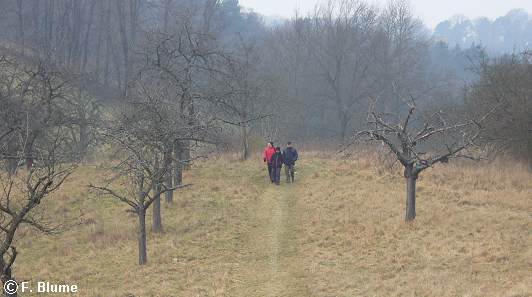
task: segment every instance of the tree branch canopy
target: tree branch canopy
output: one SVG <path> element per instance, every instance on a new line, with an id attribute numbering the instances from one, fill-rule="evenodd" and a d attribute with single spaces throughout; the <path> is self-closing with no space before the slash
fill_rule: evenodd
<path id="1" fill-rule="evenodd" d="M 474 146 L 482 134 L 482 124 L 498 107 L 496 106 L 477 120 L 470 120 L 449 124 L 450 120 L 446 119 L 441 112 L 436 112 L 428 118 L 417 116 L 420 112 L 413 97 L 408 106 L 408 110 L 401 120 L 399 116 L 392 116 L 388 114 L 376 113 L 375 108 L 375 99 L 370 105 L 367 124 L 370 128 L 356 133 L 355 141 L 363 139 L 370 141 L 379 141 L 385 144 L 403 166 L 413 168 L 413 174 L 417 175 L 424 170 L 440 162 L 447 162 L 450 158 L 465 157 L 462 152 Z M 438 147 L 445 146 L 445 152 L 437 153 Z M 397 119 L 400 124 L 396 124 L 392 119 Z"/>

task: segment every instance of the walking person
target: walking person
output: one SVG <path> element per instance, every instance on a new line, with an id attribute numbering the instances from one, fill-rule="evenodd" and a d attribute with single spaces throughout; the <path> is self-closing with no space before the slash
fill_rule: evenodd
<path id="1" fill-rule="evenodd" d="M 271 167 L 272 165 L 274 183 L 277 185 L 280 185 L 280 181 L 281 171 L 283 164 L 283 156 L 280 147 L 275 147 L 275 152 L 272 156 L 271 161 Z"/>
<path id="2" fill-rule="evenodd" d="M 287 183 L 294 182 L 295 178 L 295 163 L 298 159 L 298 154 L 297 150 L 293 147 L 291 142 L 287 142 L 287 146 L 283 152 L 283 161 L 285 165 L 285 170 L 287 181 Z"/>
<path id="3" fill-rule="evenodd" d="M 271 163 L 272 156 L 274 155 L 276 151 L 274 146 L 273 142 L 268 142 L 266 147 L 263 152 L 263 159 L 266 164 L 267 162 L 269 176 L 270 180 L 273 184 L 274 181 L 273 174 L 273 169 Z"/>

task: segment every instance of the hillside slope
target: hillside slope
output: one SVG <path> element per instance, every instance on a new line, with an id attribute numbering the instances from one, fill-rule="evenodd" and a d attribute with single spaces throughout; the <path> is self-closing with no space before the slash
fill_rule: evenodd
<path id="1" fill-rule="evenodd" d="M 86 184 L 97 181 L 104 173 L 97 167 L 82 167 L 46 211 L 69 222 L 67 230 L 56 237 L 44 237 L 23 229 L 19 243 L 19 257 L 14 270 L 18 280 L 45 280 L 76 284 L 81 288 L 78 296 L 284 296 L 288 297 L 327 296 L 532 296 L 532 286 L 529 281 L 532 268 L 532 178 L 525 170 L 491 166 L 471 167 L 440 166 L 429 171 L 419 180 L 418 217 L 412 225 L 403 223 L 404 199 L 403 179 L 397 174 L 375 168 L 372 160 L 364 158 L 334 159 L 318 154 L 303 154 L 295 184 L 269 185 L 263 164 L 255 160 L 243 163 L 232 161 L 230 157 L 198 163 L 185 177 L 194 187 L 179 192 L 173 205 L 163 205 L 164 235 L 148 234 L 148 266 L 137 267 L 135 217 L 125 212 L 126 208 L 113 201 L 87 194 Z"/>

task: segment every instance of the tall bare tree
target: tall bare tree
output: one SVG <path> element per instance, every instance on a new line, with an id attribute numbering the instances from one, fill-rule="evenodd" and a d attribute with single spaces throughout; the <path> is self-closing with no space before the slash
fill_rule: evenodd
<path id="1" fill-rule="evenodd" d="M 365 2 L 350 0 L 331 1 L 325 6 L 318 10 L 313 19 L 313 32 L 310 42 L 314 49 L 312 53 L 319 66 L 319 74 L 326 83 L 326 87 L 321 94 L 326 102 L 330 102 L 336 114 L 340 139 L 344 139 L 348 136 L 353 119 L 358 111 L 363 110 L 364 99 L 372 93 L 376 86 L 377 81 L 373 66 L 374 60 L 374 48 L 372 36 L 377 24 L 377 15 L 375 10 Z M 331 106 L 327 104 L 324 108 Z"/>
<path id="2" fill-rule="evenodd" d="M 275 101 L 269 99 L 266 94 L 267 76 L 259 75 L 261 72 L 261 63 L 262 63 L 256 41 L 246 41 L 240 37 L 238 49 L 235 55 L 228 55 L 223 57 L 218 65 L 220 67 L 215 71 L 211 72 L 211 85 L 213 89 L 210 100 L 220 112 L 220 120 L 225 123 L 235 127 L 239 130 L 240 140 L 241 160 L 247 160 L 250 155 L 250 147 L 249 140 L 252 126 L 256 122 L 272 116 L 271 110 L 274 108 Z"/>
<path id="3" fill-rule="evenodd" d="M 200 107 L 207 99 L 206 84 L 208 73 L 212 71 L 211 59 L 219 54 L 213 43 L 212 36 L 204 32 L 194 22 L 194 12 L 187 11 L 179 13 L 172 11 L 166 15 L 168 23 L 172 26 L 161 29 L 154 30 L 146 41 L 143 51 L 145 63 L 142 68 L 144 74 L 140 75 L 144 89 L 150 89 L 152 96 L 156 96 L 164 106 L 168 107 L 166 111 L 173 114 L 167 116 L 168 137 L 164 139 L 164 154 L 162 166 L 174 168 L 173 172 L 169 171 L 163 180 L 167 187 L 171 188 L 172 184 L 177 185 L 182 183 L 182 171 L 189 165 L 193 158 L 191 152 L 195 143 L 208 141 L 207 136 L 212 126 L 211 115 Z M 173 201 L 173 191 L 168 191 L 165 196 L 165 200 L 170 203 Z"/>

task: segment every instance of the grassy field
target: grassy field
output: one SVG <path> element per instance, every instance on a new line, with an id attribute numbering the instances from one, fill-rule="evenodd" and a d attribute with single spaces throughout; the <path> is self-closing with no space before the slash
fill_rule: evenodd
<path id="1" fill-rule="evenodd" d="M 164 234 L 148 234 L 148 266 L 137 266 L 136 218 L 119 203 L 87 193 L 87 183 L 96 183 L 104 173 L 96 166 L 83 166 L 63 188 L 62 194 L 52 200 L 44 212 L 65 222 L 65 231 L 54 237 L 40 235 L 28 230 L 21 230 L 17 244 L 20 253 L 14 270 L 18 280 L 38 281 L 45 280 L 76 284 L 81 288 L 77 296 L 232 296 L 236 297 L 273 296 L 299 297 L 308 296 L 507 296 L 516 297 L 532 296 L 532 175 L 514 164 L 458 166 L 451 164 L 430 169 L 419 180 L 417 220 L 410 224 L 404 223 L 404 181 L 399 173 L 373 166 L 374 161 L 367 157 L 333 158 L 317 153 L 303 153 L 295 184 L 269 185 L 262 162 L 256 160 L 240 163 L 227 156 L 198 163 L 184 178 L 194 186 L 179 192 L 173 205 L 163 205 Z"/>

